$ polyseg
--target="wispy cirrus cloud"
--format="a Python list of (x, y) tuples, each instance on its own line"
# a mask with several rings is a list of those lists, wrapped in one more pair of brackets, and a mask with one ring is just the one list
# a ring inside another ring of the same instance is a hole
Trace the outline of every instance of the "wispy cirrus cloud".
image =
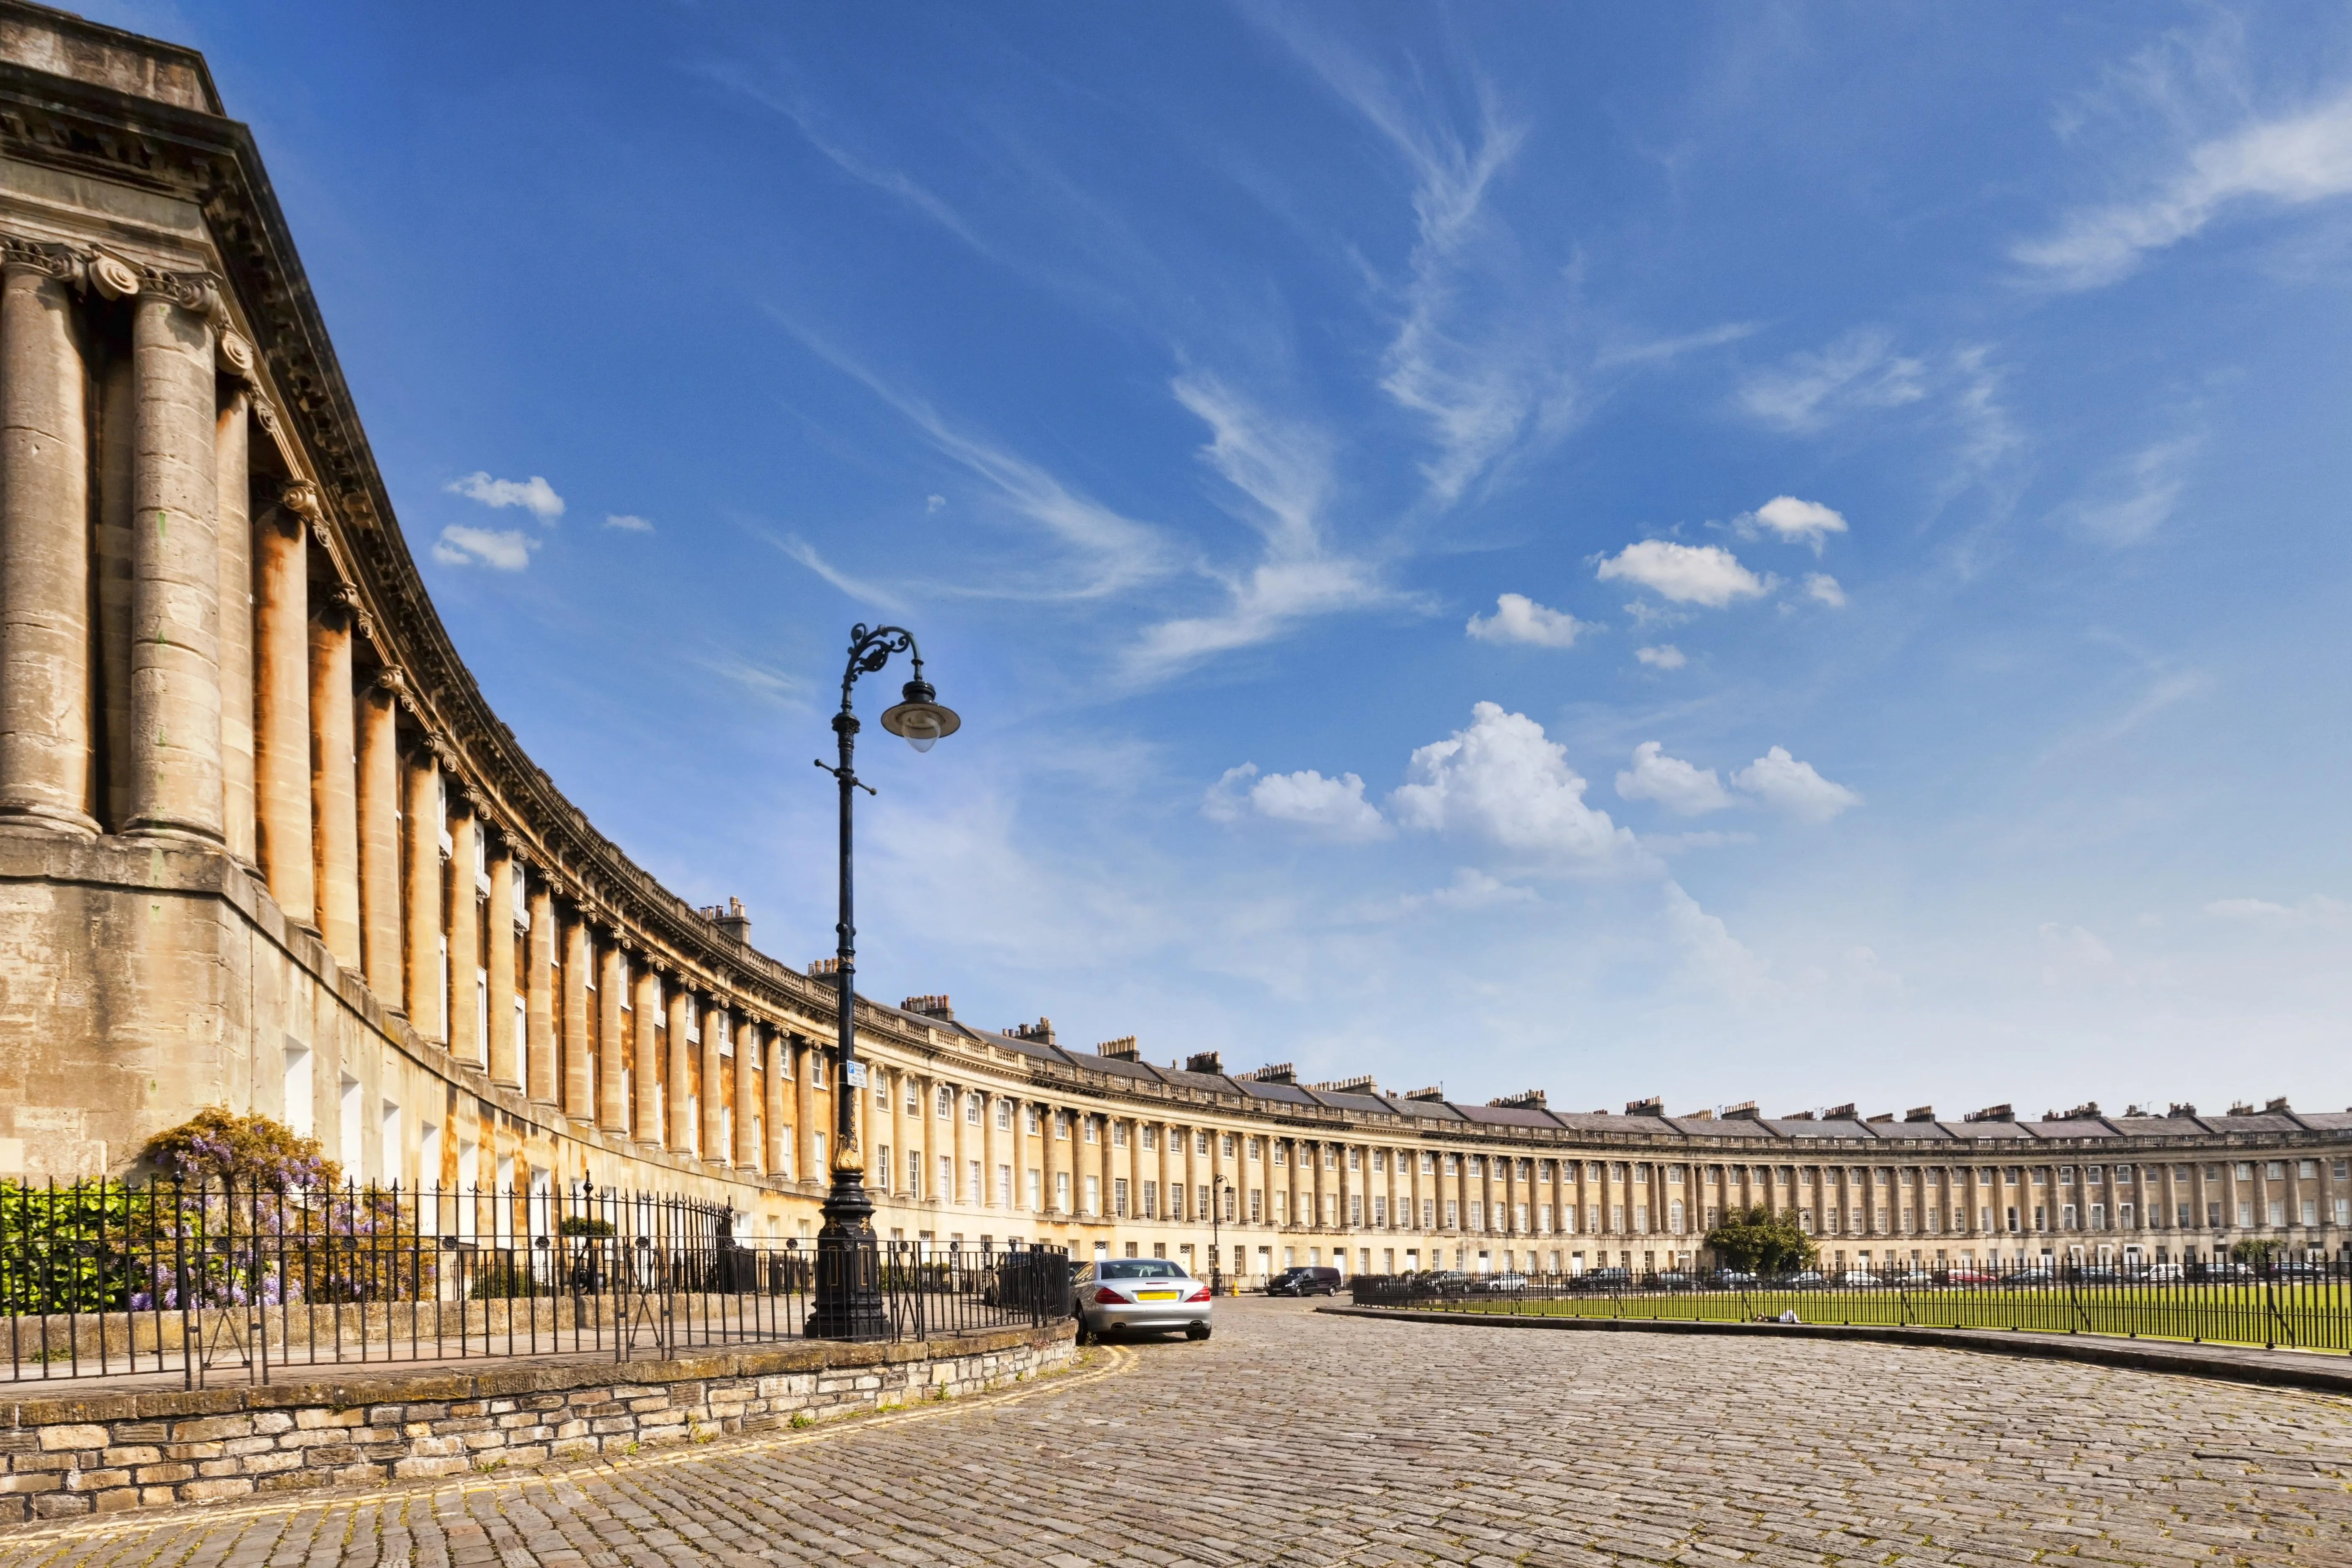
[(1150, 627), (1129, 648), (1125, 664), (1131, 679), (1158, 679), (1213, 656), (1282, 637), (1309, 618), (1413, 603), (1388, 585), (1379, 563), (1337, 546), (1325, 514), (1335, 487), (1330, 439), (1312, 425), (1270, 414), (1211, 374), (1188, 371), (1171, 384), (1176, 401), (1209, 426), (1210, 438), (1198, 456), (1223, 480), (1224, 503), (1261, 537), (1261, 552), (1255, 563), (1232, 567), (1204, 564), (1198, 569), (1222, 585), (1228, 604), (1215, 614), (1171, 617)]
[(890, 590), (844, 573), (826, 561), (813, 545), (794, 535), (777, 536), (760, 530), (761, 536), (796, 562), (848, 597), (893, 613), (905, 613), (908, 602)]
[(1036, 526), (1062, 547), (1076, 581), (1005, 578), (981, 584), (961, 584), (938, 592), (1011, 598), (1081, 599), (1110, 595), (1166, 574), (1175, 566), (1174, 555), (1160, 530), (1085, 496), (1032, 460), (954, 424), (925, 400), (905, 393), (784, 314), (770, 307), (770, 317), (825, 362), (856, 380), (917, 428), (933, 448), (981, 479), (1004, 510)]
[(2248, 122), (2190, 147), (2179, 166), (2137, 197), (2083, 208), (2063, 218), (2050, 236), (2015, 244), (2011, 257), (2055, 287), (2079, 290), (2113, 283), (2133, 272), (2147, 255), (2191, 238), (2236, 207), (2298, 207), (2352, 194), (2352, 92), (2311, 109)]
[(1736, 395), (1739, 407), (1760, 422), (1790, 432), (1811, 432), (1857, 410), (1896, 407), (1927, 396), (1927, 373), (1923, 361), (1895, 353), (1890, 334), (1874, 329), (1855, 329), (1819, 350), (1793, 353), (1777, 365), (1753, 372), (1742, 381)]
[(1399, 406), (1420, 419), (1434, 448), (1420, 466), (1430, 502), (1446, 509), (1516, 452), (1559, 436), (1572, 423), (1579, 405), (1564, 347), (1571, 287), (1557, 268), (1528, 265), (1509, 226), (1491, 206), (1492, 189), (1525, 145), (1527, 128), (1505, 111), (1491, 88), (1474, 76), (1466, 108), (1440, 104), (1422, 72), (1391, 74), (1293, 14), (1268, 9), (1252, 14), (1387, 142), (1410, 180), (1415, 238), (1398, 278), (1382, 280), (1396, 303), (1392, 334), (1381, 359), (1381, 389)]

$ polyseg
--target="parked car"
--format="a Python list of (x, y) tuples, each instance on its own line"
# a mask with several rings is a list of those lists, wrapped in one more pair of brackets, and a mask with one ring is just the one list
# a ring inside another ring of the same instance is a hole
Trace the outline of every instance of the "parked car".
[(1716, 1288), (1735, 1289), (1754, 1287), (1758, 1282), (1758, 1277), (1754, 1272), (1738, 1269), (1725, 1268), (1715, 1271), (1711, 1278), (1711, 1282)]
[(1209, 1285), (1190, 1276), (1176, 1261), (1155, 1258), (1105, 1258), (1080, 1268), (1076, 1279), (1076, 1313), (1082, 1340), (1091, 1340), (1115, 1333), (1182, 1331), (1190, 1340), (1205, 1340), (1211, 1336), (1212, 1299)]
[(1837, 1276), (1837, 1284), (1848, 1288), (1874, 1288), (1881, 1283), (1879, 1277), (1869, 1269), (1847, 1269)]
[(1591, 1269), (1574, 1277), (1572, 1281), (1577, 1289), (1591, 1291), (1612, 1291), (1629, 1289), (1633, 1283), (1631, 1270), (1622, 1268), (1610, 1267)]
[(1825, 1288), (1828, 1282), (1826, 1276), (1819, 1270), (1808, 1269), (1795, 1272), (1781, 1278), (1774, 1282), (1783, 1287), (1794, 1289), (1811, 1289)]
[(1490, 1293), (1508, 1293), (1525, 1290), (1530, 1282), (1525, 1275), (1509, 1270), (1482, 1277), (1483, 1288)]
[(1265, 1289), (1266, 1296), (1305, 1297), (1314, 1295), (1336, 1295), (1342, 1287), (1342, 1277), (1338, 1269), (1327, 1267), (1297, 1267), (1286, 1269), (1271, 1278)]
[(2178, 1263), (2165, 1262), (2143, 1266), (2134, 1278), (2150, 1283), (2179, 1282), (2187, 1277), (2184, 1266)]
[(1667, 1270), (1655, 1274), (1653, 1278), (1653, 1282), (1656, 1288), (1671, 1291), (1689, 1290), (1697, 1288), (1699, 1281), (1689, 1273), (1680, 1270)]
[(1979, 1287), (1999, 1283), (1999, 1276), (1971, 1268), (1960, 1268), (1944, 1270), (1941, 1280), (1946, 1285), (1957, 1287)]

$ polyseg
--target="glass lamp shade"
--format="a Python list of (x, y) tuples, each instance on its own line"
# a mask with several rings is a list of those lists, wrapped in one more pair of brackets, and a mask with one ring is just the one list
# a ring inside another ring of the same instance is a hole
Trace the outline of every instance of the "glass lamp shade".
[(905, 739), (919, 752), (927, 752), (940, 739), (957, 731), (961, 720), (953, 710), (936, 703), (934, 691), (926, 681), (915, 680), (907, 683), (903, 689), (904, 701), (885, 710), (879, 721), (885, 730)]

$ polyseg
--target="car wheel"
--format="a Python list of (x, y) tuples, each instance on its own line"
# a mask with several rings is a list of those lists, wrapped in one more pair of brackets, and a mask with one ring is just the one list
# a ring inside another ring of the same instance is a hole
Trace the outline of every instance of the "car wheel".
[(1084, 1320), (1079, 1319), (1074, 1342), (1079, 1347), (1086, 1347), (1097, 1342), (1099, 1336), (1090, 1329)]

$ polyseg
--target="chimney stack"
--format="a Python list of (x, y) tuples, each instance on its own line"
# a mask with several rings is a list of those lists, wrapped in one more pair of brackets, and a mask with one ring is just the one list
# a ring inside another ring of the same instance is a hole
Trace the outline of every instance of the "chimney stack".
[(1132, 1035), (1097, 1044), (1096, 1053), (1100, 1057), (1133, 1062), (1140, 1060), (1138, 1037)]
[(740, 899), (730, 896), (725, 905), (716, 905), (698, 908), (698, 912), (715, 925), (721, 935), (740, 944), (748, 945), (751, 922)]
[(1493, 1108), (1529, 1110), (1543, 1110), (1547, 1108), (1546, 1090), (1531, 1089), (1517, 1094), (1490, 1100), (1487, 1103)]
[(1053, 1046), (1055, 1036), (1050, 1018), (1042, 1016), (1036, 1025), (1018, 1024), (1003, 1031), (1007, 1037)]
[(1296, 1082), (1293, 1064), (1285, 1062), (1264, 1066), (1253, 1072), (1238, 1075), (1242, 1079), (1264, 1083), (1291, 1085)]
[(1223, 1076), (1220, 1051), (1213, 1051), (1192, 1053), (1186, 1058), (1185, 1070), (1193, 1073), (1213, 1076)]
[(1664, 1117), (1664, 1098), (1654, 1096), (1643, 1100), (1627, 1102), (1624, 1114), (1632, 1116)]
[(952, 1021), (953, 1017), (950, 996), (944, 994), (907, 996), (900, 1005), (903, 1011), (945, 1021)]

